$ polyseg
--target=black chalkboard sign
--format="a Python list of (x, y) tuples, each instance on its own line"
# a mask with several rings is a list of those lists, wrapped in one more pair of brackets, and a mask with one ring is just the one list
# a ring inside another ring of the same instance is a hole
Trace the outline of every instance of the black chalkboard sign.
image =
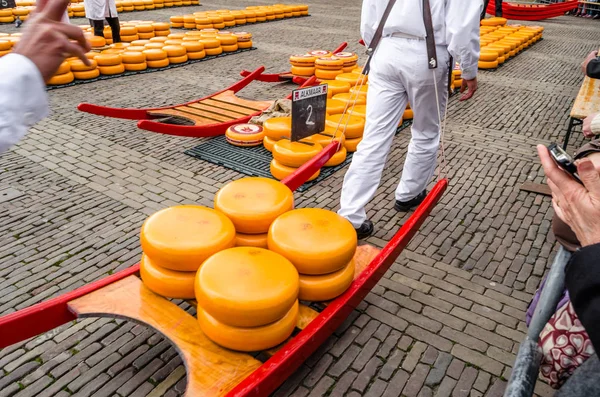
[(11, 8), (16, 8), (16, 4), (15, 0), (0, 0), (0, 9)]
[(294, 90), (292, 93), (292, 124), (291, 137), (294, 142), (318, 133), (324, 131), (325, 127), (327, 96), (328, 86), (324, 84), (316, 86)]

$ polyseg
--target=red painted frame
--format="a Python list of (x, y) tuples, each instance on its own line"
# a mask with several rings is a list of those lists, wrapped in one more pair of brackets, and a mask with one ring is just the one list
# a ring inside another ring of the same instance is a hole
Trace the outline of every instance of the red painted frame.
[[(503, 17), (508, 19), (517, 20), (523, 20), (534, 21), (557, 17), (578, 7), (578, 0), (573, 0), (562, 3), (544, 4), (533, 4), (529, 5), (523, 4), (512, 4), (509, 2), (504, 1), (502, 7)], [(495, 0), (491, 0), (488, 5), (486, 12), (491, 15), (495, 15)]]
[[(303, 78), (298, 79), (296, 78), (300, 76), (295, 76), (292, 78), (290, 78), (292, 72), (289, 71), (285, 72), (268, 74), (270, 73), (262, 74), (258, 77), (258, 81), (274, 83), (279, 82), (285, 82), (292, 81), (297, 84), (301, 84), (307, 79)], [(335, 53), (343, 51), (347, 47), (348, 43), (344, 42), (331, 52)], [(248, 76), (251, 72), (247, 70), (241, 70), (240, 75), (244, 77)]]

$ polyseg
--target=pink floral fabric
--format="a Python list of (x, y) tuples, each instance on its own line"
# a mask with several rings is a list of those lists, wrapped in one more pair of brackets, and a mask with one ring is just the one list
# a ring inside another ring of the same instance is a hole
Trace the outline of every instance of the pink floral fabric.
[(548, 381), (551, 387), (559, 389), (575, 370), (579, 366), (592, 355), (594, 354), (594, 349), (587, 333), (578, 318), (570, 301), (567, 304), (558, 309), (541, 332), (538, 347), (542, 353), (542, 361), (540, 369), (542, 377)]

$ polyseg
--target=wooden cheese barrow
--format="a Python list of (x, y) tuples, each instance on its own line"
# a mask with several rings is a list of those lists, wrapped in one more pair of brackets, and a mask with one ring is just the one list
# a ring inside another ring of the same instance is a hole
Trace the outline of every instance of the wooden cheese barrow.
[[(224, 134), (229, 127), (236, 124), (248, 122), (252, 117), (257, 116), (272, 105), (274, 101), (255, 101), (239, 98), (235, 94), (255, 80), (263, 73), (265, 67), (259, 67), (241, 80), (223, 90), (205, 97), (187, 103), (165, 107), (137, 109), (133, 108), (115, 108), (85, 103), (78, 104), (78, 110), (97, 115), (115, 118), (138, 120), (138, 128), (164, 134), (189, 137), (210, 137)], [(315, 79), (304, 81), (304, 86), (315, 84)]]
[[(228, 350), (213, 343), (202, 332), (195, 318), (170, 301), (153, 293), (145, 287), (139, 278), (139, 264), (63, 295), (7, 315), (0, 318), (0, 348), (25, 340), (81, 317), (119, 317), (149, 326), (168, 338), (182, 357), (187, 373), (186, 397), (209, 396), (267, 396), (284, 382), (344, 321), (382, 277), (410, 241), (439, 200), (447, 187), (447, 179), (441, 179), (434, 187), (423, 202), (382, 250), (366, 245), (359, 246), (355, 256), (357, 267), (355, 279), (347, 291), (333, 301), (317, 305), (302, 304), (296, 331), (284, 344), (257, 355), (252, 355)], [(290, 189), (295, 190), (327, 162), (336, 151), (338, 142), (334, 141), (317, 156), (283, 181)]]

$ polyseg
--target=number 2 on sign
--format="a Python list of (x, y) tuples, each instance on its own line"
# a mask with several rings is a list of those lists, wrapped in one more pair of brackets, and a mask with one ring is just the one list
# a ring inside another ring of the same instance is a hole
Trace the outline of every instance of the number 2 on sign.
[(311, 105), (309, 105), (307, 109), (309, 112), (309, 114), (306, 121), (306, 125), (310, 126), (315, 125), (315, 122), (312, 120), (311, 119), (313, 111), (313, 106)]

